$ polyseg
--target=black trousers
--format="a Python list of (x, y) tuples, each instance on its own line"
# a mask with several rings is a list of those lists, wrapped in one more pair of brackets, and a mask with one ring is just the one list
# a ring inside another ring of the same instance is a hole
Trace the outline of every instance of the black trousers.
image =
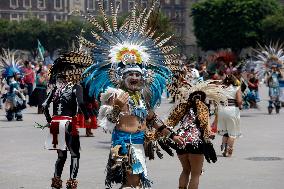
[(27, 89), (27, 95), (30, 97), (32, 93), (33, 89), (33, 83), (26, 83)]
[[(72, 133), (67, 131), (66, 134), (66, 143), (71, 155), (70, 174), (70, 179), (76, 179), (79, 167), (80, 151), (79, 153), (80, 148), (80, 144), (79, 135), (75, 136), (73, 136), (70, 134)], [(67, 157), (67, 150), (57, 150), (58, 158), (55, 164), (55, 169), (54, 176), (57, 177), (61, 177), (62, 173)]]

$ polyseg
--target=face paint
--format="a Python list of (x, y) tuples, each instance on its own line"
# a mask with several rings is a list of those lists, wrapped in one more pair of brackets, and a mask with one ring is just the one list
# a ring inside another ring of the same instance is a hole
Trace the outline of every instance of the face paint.
[(57, 78), (56, 82), (56, 86), (58, 89), (63, 87), (66, 83), (64, 79), (62, 78)]
[(124, 78), (124, 84), (127, 89), (131, 91), (137, 91), (141, 90), (142, 82), (142, 74), (138, 72), (127, 72), (123, 78)]

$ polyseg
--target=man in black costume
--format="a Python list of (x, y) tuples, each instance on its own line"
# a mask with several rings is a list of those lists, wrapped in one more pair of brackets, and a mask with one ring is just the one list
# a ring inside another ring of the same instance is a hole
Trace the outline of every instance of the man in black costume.
[[(70, 177), (66, 184), (67, 189), (77, 189), (77, 181), (76, 179), (79, 167), (80, 151), (79, 153), (80, 145), (78, 131), (75, 125), (78, 108), (84, 113), (85, 120), (90, 121), (90, 119), (83, 100), (83, 91), (81, 86), (77, 83), (80, 78), (79, 74), (83, 71), (83, 67), (81, 63), (67, 62), (66, 64), (67, 57), (74, 56), (74, 54), (71, 53), (65, 54), (58, 58), (50, 71), (51, 77), (50, 81), (54, 86), (53, 90), (50, 91), (46, 100), (43, 105), (44, 109), (44, 113), (50, 129), (50, 132), (45, 143), (45, 148), (52, 150), (57, 150), (58, 158), (55, 164), (55, 171), (51, 186), (52, 188), (57, 189), (62, 188), (62, 183), (61, 176), (65, 162), (67, 158), (67, 150), (69, 150), (71, 155)], [(50, 115), (49, 110), (49, 105), (53, 102), (53, 116)]]

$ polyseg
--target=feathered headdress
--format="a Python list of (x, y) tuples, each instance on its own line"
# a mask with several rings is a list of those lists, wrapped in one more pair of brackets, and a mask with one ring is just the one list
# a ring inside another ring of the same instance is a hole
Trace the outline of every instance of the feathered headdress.
[(212, 55), (210, 55), (207, 59), (208, 64), (207, 67), (208, 72), (213, 73), (217, 73), (215, 72), (222, 73), (227, 73), (229, 74), (233, 71), (229, 69), (227, 69), (231, 66), (235, 66), (237, 59), (236, 55), (230, 50), (222, 50), (218, 51)]
[(284, 59), (283, 44), (279, 44), (278, 42), (276, 43), (270, 43), (270, 45), (268, 46), (260, 46), (259, 44), (259, 49), (257, 49), (253, 50), (257, 53), (255, 61), (251, 61), (256, 65), (255, 71), (259, 73), (258, 74), (259, 76), (263, 76), (265, 72), (273, 66), (282, 67), (284, 63)]
[(211, 132), (209, 121), (209, 110), (206, 104), (206, 100), (210, 100), (212, 102), (217, 106), (221, 103), (228, 104), (227, 92), (223, 85), (219, 84), (218, 85), (219, 81), (213, 80), (209, 80), (205, 81), (200, 81), (193, 85), (184, 86), (184, 87), (180, 89), (180, 97), (177, 104), (173, 109), (169, 115), (169, 117), (167, 121), (167, 125), (174, 127), (181, 121), (184, 116), (189, 110), (189, 108), (193, 108), (200, 123), (200, 127), (204, 129), (204, 137), (207, 142), (210, 138)]
[(12, 77), (16, 74), (20, 74), (21, 72), (21, 68), (20, 61), (22, 61), (18, 58), (15, 58), (15, 55), (17, 51), (13, 51), (2, 49), (2, 54), (0, 57), (0, 72), (3, 76), (3, 77), (7, 79), (8, 77)]
[(214, 80), (208, 80), (204, 81), (199, 81), (195, 84), (180, 84), (178, 89), (176, 87), (175, 92), (179, 94), (176, 100), (180, 103), (184, 103), (188, 101), (188, 100), (197, 99), (204, 101), (205, 99), (213, 101), (216, 105), (220, 104), (220, 102), (226, 103), (227, 99), (226, 95), (227, 93), (224, 87), (221, 83), (220, 81)]
[(98, 99), (100, 93), (107, 89), (109, 87), (116, 87), (120, 85), (123, 73), (129, 70), (135, 70), (142, 73), (145, 85), (143, 88), (151, 94), (149, 105), (153, 107), (159, 102), (164, 89), (171, 74), (171, 64), (176, 61), (172, 59), (177, 57), (178, 55), (169, 53), (176, 47), (165, 45), (171, 38), (171, 36), (162, 39), (162, 35), (154, 38), (155, 31), (148, 25), (148, 21), (155, 7), (155, 2), (150, 10), (144, 9), (142, 13), (138, 13), (135, 5), (133, 8), (130, 15), (125, 21), (120, 28), (118, 27), (117, 18), (119, 7), (114, 10), (111, 4), (112, 19), (111, 17), (112, 22), (109, 21), (105, 13), (101, 4), (99, 4), (103, 21), (102, 25), (97, 21), (95, 17), (89, 14), (87, 15), (83, 15), (99, 32), (91, 31), (95, 41), (91, 42), (80, 36), (80, 40), (82, 44), (91, 49), (93, 58), (95, 61), (93, 65), (86, 69), (83, 75), (85, 77), (84, 82), (85, 86), (89, 89), (89, 96), (94, 96)]
[(58, 76), (63, 76), (66, 78), (67, 82), (77, 83), (82, 81), (82, 75), (86, 68), (91, 65), (93, 62), (93, 58), (87, 55), (83, 52), (69, 52), (71, 53), (66, 53), (61, 55), (60, 57), (55, 60), (53, 66), (50, 68), (49, 73), (50, 79), (50, 83), (55, 83)]

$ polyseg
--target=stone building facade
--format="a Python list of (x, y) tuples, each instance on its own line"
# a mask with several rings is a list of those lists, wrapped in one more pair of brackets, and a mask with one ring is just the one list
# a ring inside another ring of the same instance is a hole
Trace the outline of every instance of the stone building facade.
[[(150, 6), (150, 5), (153, 0), (0, 0), (0, 18), (18, 21), (30, 18), (32, 16), (36, 17), (46, 22), (51, 22), (61, 20), (68, 20), (71, 10), (78, 9), (85, 12), (89, 11), (95, 14), (99, 11), (98, 1), (102, 1), (107, 14), (110, 14), (110, 5), (113, 4), (114, 8), (120, 4), (120, 9), (119, 13), (123, 14), (129, 11), (134, 5), (135, 2), (142, 8)], [(188, 55), (195, 54), (200, 54), (196, 44), (196, 39), (193, 32), (193, 22), (191, 16), (190, 18), (192, 4), (199, 0), (159, 0), (161, 10), (170, 20), (172, 27), (175, 31), (175, 35), (180, 42), (180, 48), (184, 54)], [(284, 0), (279, 0), (280, 2), (284, 4)]]
[(49, 22), (61, 20), (67, 20), (71, 5), (72, 2), (72, 6), (76, 0), (71, 1), (67, 0), (1, 0), (0, 3), (0, 17), (6, 19), (13, 21), (18, 21), (28, 19), (31, 17), (36, 17), (46, 22)]

